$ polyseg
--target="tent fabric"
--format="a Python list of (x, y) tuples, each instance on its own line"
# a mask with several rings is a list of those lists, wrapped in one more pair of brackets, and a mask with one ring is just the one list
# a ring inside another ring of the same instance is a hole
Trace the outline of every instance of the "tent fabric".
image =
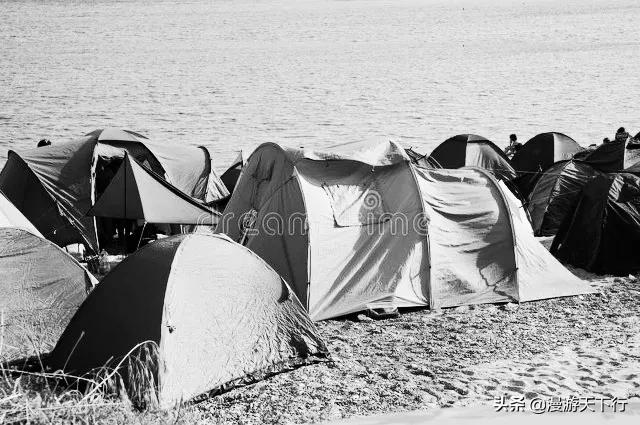
[(90, 295), (77, 312), (49, 357), (50, 366), (77, 375), (85, 374), (106, 364), (113, 366), (140, 343), (151, 340), (159, 348), (154, 356), (156, 392), (160, 407), (167, 408), (201, 395), (221, 392), (262, 378), (267, 375), (327, 357), (327, 349), (313, 324), (290, 288), (264, 261), (247, 249), (223, 236), (190, 234), (175, 236), (149, 244), (119, 264)]
[(511, 180), (516, 177), (516, 172), (510, 164), (508, 158), (501, 149), (489, 140), (481, 136), (470, 134), (461, 134), (448, 139), (435, 148), (429, 157), (430, 160), (440, 165), (440, 168), (460, 168), (466, 166), (473, 166), (483, 168), (489, 171), (495, 176), (500, 179)]
[(589, 181), (604, 173), (585, 162), (574, 160), (567, 160), (557, 162), (545, 171), (538, 180), (528, 198), (527, 206), (532, 222), (533, 229), (536, 236), (550, 236), (555, 234), (565, 217), (572, 213), (579, 198), (582, 189)]
[(568, 216), (562, 224), (552, 244), (551, 252), (562, 261), (595, 273), (604, 274), (626, 275), (640, 270), (640, 258), (637, 254), (637, 247), (640, 242), (640, 177), (629, 173), (612, 173), (596, 177), (584, 187), (579, 200), (572, 214)]
[(125, 153), (125, 159), (107, 188), (88, 213), (89, 215), (116, 218), (135, 219), (141, 219), (149, 223), (207, 225), (211, 226), (216, 224), (219, 214), (199, 203), (176, 188), (156, 174), (141, 165)]
[(540, 133), (525, 143), (521, 149), (515, 154), (511, 160), (511, 164), (518, 174), (516, 181), (524, 197), (528, 196), (540, 175), (541, 172), (545, 170), (558, 161), (571, 159), (578, 152), (585, 150), (576, 141), (562, 133), (552, 132)]
[(605, 173), (622, 171), (625, 167), (625, 142), (611, 142), (600, 145), (582, 160), (597, 169)]
[[(321, 320), (378, 307), (405, 307), (416, 306), (447, 307), (469, 303), (527, 300), (589, 292), (589, 287), (567, 271), (535, 240), (525, 214), (515, 208), (519, 203), (486, 170), (466, 168), (454, 170), (431, 170), (415, 166), (408, 160), (388, 165), (376, 166), (353, 160), (311, 160), (273, 144), (265, 144), (256, 149), (246, 166), (216, 230), (242, 242), (266, 261), (291, 284), (313, 320)], [(381, 146), (375, 150), (380, 153), (397, 148)], [(548, 282), (536, 283), (540, 274), (548, 277)], [(523, 255), (532, 255), (531, 259), (519, 259)]]
[[(4, 315), (2, 360), (33, 354), (33, 350), (40, 351), (41, 347), (33, 345), (31, 338), (36, 334), (43, 335), (43, 339), (36, 342), (44, 344), (53, 344), (84, 299), (88, 290), (98, 283), (95, 278), (72, 257), (57, 246), (28, 229), (24, 217), (13, 216), (12, 222), (3, 222), (0, 226), (0, 290), (0, 310)], [(46, 335), (42, 334), (43, 325), (47, 330)]]
[(106, 129), (94, 131), (77, 140), (48, 146), (18, 153), (10, 150), (7, 163), (0, 176), (0, 188), (11, 202), (15, 204), (44, 236), (62, 246), (74, 243), (84, 243), (94, 252), (99, 251), (95, 220), (85, 215), (95, 200), (95, 182), (96, 164), (98, 160), (122, 160), (125, 152), (153, 171), (164, 177), (181, 191), (205, 201), (217, 200), (228, 196), (226, 189), (212, 170), (208, 153), (205, 149), (152, 142), (138, 134), (127, 130)]
[(411, 161), (417, 166), (427, 168), (442, 168), (442, 166), (436, 162), (432, 160), (429, 156), (425, 154), (421, 154), (411, 148), (405, 150), (406, 154), (410, 157)]
[(40, 233), (26, 217), (0, 192), (0, 228), (5, 228), (9, 227), (24, 230), (34, 235), (42, 238), (43, 237)]

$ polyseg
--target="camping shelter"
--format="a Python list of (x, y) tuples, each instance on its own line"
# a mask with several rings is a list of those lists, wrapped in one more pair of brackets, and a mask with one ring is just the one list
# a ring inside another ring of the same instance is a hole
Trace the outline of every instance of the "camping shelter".
[(572, 212), (583, 188), (590, 180), (604, 173), (585, 162), (577, 160), (564, 160), (554, 164), (541, 175), (530, 194), (527, 202), (527, 206), (531, 219), (533, 229), (536, 236), (549, 236), (554, 235), (565, 217)]
[(216, 224), (220, 213), (209, 208), (179, 190), (155, 173), (139, 164), (136, 160), (126, 154), (118, 171), (100, 197), (89, 211), (88, 215), (116, 218), (133, 219), (143, 220), (147, 223), (205, 225), (212, 226)]
[(555, 132), (548, 132), (539, 134), (527, 141), (516, 153), (511, 160), (511, 164), (518, 174), (517, 182), (522, 194), (528, 196), (541, 172), (548, 168), (558, 161), (571, 159), (575, 153), (584, 150), (575, 140), (564, 134)]
[(551, 252), (562, 261), (595, 273), (606, 274), (626, 275), (640, 270), (640, 258), (637, 251), (640, 241), (640, 176), (628, 173), (610, 173), (591, 180), (583, 189), (574, 211), (564, 220), (552, 244)]
[(508, 158), (501, 149), (492, 142), (484, 137), (472, 134), (461, 134), (452, 137), (443, 142), (435, 148), (428, 158), (438, 164), (443, 168), (460, 168), (466, 166), (471, 166), (483, 168), (489, 171), (499, 179), (510, 181), (516, 177), (516, 172), (510, 164)]
[(403, 148), (392, 142), (371, 149), (349, 152), (318, 152), (286, 148), (270, 143), (259, 146), (251, 156), (216, 230), (244, 243), (264, 259), (290, 283), (314, 320), (322, 320), (372, 308), (427, 306), (434, 308), (483, 303), (532, 300), (588, 292), (588, 288), (561, 265), (534, 238), (529, 224), (513, 206), (519, 201), (505, 194), (504, 187), (484, 169), (431, 170), (413, 166)]
[[(299, 301), (286, 283), (259, 257), (247, 249), (223, 236), (190, 234), (174, 236), (149, 244), (124, 260), (106, 277), (81, 306), (50, 355), (50, 366), (77, 375), (87, 373), (106, 364), (113, 367), (140, 344), (150, 340), (158, 349), (151, 351), (156, 395), (161, 407), (169, 407), (203, 394), (220, 392), (321, 358), (327, 354), (326, 347)], [(123, 369), (126, 381), (136, 380)]]
[(21, 152), (9, 151), (8, 160), (0, 176), (0, 188), (11, 202), (29, 219), (44, 236), (62, 246), (74, 243), (83, 243), (94, 252), (98, 251), (98, 239), (95, 219), (86, 215), (93, 202), (110, 180), (108, 169), (117, 169), (126, 152), (146, 167), (160, 175), (177, 188), (189, 195), (207, 202), (220, 199), (228, 195), (225, 187), (213, 171), (209, 152), (203, 148), (153, 142), (134, 132), (110, 128), (92, 132), (80, 139)]
[[(32, 350), (42, 348), (33, 346), (30, 337), (38, 340), (37, 336), (46, 336), (40, 343), (54, 343), (74, 313), (86, 296), (87, 291), (98, 282), (76, 260), (50, 241), (45, 240), (30, 222), (0, 193), (0, 310), (3, 316), (2, 332), (3, 336), (2, 353), (4, 360), (19, 355), (33, 354)], [(54, 340), (46, 341), (47, 336)]]

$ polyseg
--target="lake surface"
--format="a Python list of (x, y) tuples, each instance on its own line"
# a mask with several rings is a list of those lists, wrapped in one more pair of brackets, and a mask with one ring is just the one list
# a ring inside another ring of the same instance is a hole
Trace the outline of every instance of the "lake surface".
[(4, 162), (7, 149), (28, 149), (44, 136), (56, 142), (72, 139), (94, 129), (109, 126), (129, 128), (156, 139), (211, 147), (217, 169), (223, 169), (238, 149), (269, 141), (290, 145), (320, 148), (348, 142), (397, 140), (426, 152), (451, 135), (469, 132), (486, 136), (501, 146), (506, 145), (509, 133), (515, 132), (523, 142), (537, 133), (554, 130), (567, 133), (584, 145), (601, 141), (623, 125), (634, 134), (640, 130), (640, 3), (636, 0), (501, 1), (497, 0), (395, 1), (133, 1), (0, 1), (0, 162)]

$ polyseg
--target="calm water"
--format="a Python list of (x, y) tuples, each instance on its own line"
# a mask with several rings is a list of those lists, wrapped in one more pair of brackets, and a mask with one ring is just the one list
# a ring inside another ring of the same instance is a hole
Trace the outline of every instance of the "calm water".
[(475, 132), (505, 146), (508, 134), (515, 131), (523, 142), (541, 131), (562, 130), (585, 145), (611, 136), (621, 124), (635, 133), (640, 129), (640, 1), (628, 0), (319, 1), (132, 1), (58, 1), (0, 1), (0, 142), (3, 159), (7, 148), (27, 148), (44, 136), (61, 142), (100, 127), (119, 126), (139, 131), (155, 139), (211, 146), (218, 170), (224, 168), (238, 148), (272, 140), (291, 145), (321, 147), (343, 142), (398, 140), (427, 151), (454, 133)]

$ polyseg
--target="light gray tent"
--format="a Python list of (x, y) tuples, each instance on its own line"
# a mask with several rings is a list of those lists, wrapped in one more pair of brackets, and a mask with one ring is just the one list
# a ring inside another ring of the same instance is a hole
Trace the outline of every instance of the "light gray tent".
[(121, 371), (131, 398), (138, 403), (149, 392), (155, 396), (161, 407), (170, 407), (203, 394), (213, 394), (327, 357), (327, 349), (318, 332), (289, 286), (262, 260), (249, 250), (221, 235), (191, 235), (173, 236), (147, 245), (120, 263), (93, 291), (75, 315), (48, 359), (51, 366), (77, 376), (107, 365), (115, 368), (129, 352), (145, 357), (154, 381), (139, 382), (125, 366)]
[[(1, 353), (4, 360), (37, 352), (48, 344), (53, 344), (86, 296), (88, 290), (97, 283), (94, 277), (73, 258), (53, 243), (44, 239), (29, 221), (0, 193), (0, 311), (3, 317), (2, 330), (2, 348)], [(33, 346), (34, 342), (45, 346)]]
[(292, 285), (314, 320), (321, 320), (371, 308), (420, 306), (447, 307), (468, 304), (534, 300), (590, 292), (590, 287), (570, 273), (537, 242), (517, 200), (484, 169), (431, 170), (413, 166), (404, 150), (394, 142), (352, 152), (318, 152), (286, 148), (268, 142), (256, 149), (245, 166), (217, 230), (243, 243), (263, 258)]

